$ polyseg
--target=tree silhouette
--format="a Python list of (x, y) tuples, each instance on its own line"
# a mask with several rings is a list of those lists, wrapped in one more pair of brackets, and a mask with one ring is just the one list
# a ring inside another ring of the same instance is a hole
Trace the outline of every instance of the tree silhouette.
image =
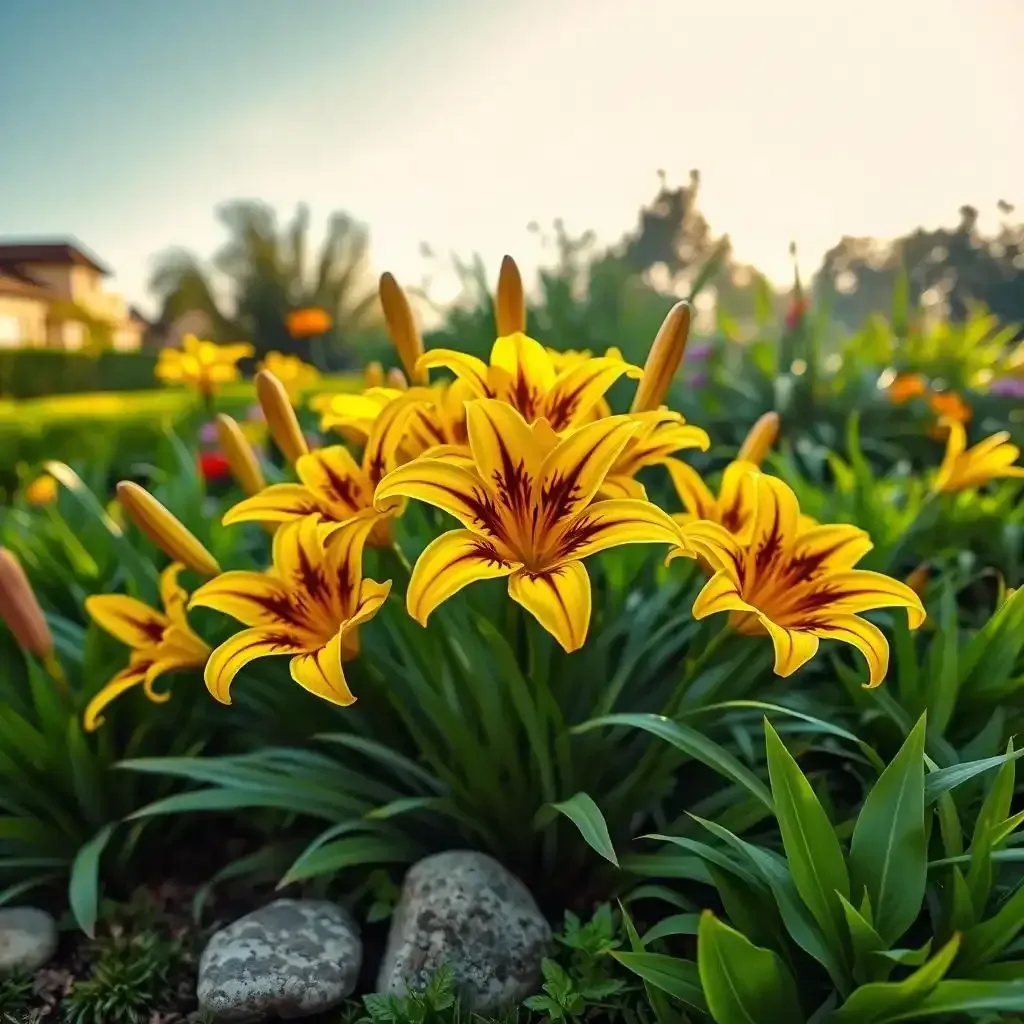
[[(345, 364), (345, 349), (354, 335), (377, 321), (379, 314), (376, 291), (368, 272), (368, 231), (346, 214), (336, 213), (329, 218), (326, 234), (318, 253), (310, 259), (308, 208), (300, 205), (292, 221), (280, 231), (274, 211), (264, 203), (237, 200), (220, 207), (216, 213), (230, 237), (208, 266), (186, 250), (172, 250), (160, 256), (149, 286), (161, 299), (160, 325), (165, 329), (187, 314), (202, 314), (215, 341), (249, 340), (259, 356), (271, 350), (292, 351), (308, 360), (321, 356), (333, 367)], [(316, 338), (291, 339), (287, 326), (288, 312), (307, 307), (321, 308), (330, 314), (334, 324), (322, 339), (322, 352), (317, 352)]]

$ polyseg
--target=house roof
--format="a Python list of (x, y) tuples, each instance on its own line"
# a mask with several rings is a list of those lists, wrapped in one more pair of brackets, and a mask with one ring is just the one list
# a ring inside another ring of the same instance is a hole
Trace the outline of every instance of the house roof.
[(93, 256), (86, 248), (76, 241), (65, 241), (12, 240), (8, 242), (0, 242), (0, 270), (7, 272), (8, 268), (35, 264), (68, 264), (89, 267), (104, 275), (109, 275), (110, 271)]
[(48, 300), (52, 298), (52, 293), (26, 275), (0, 265), (0, 294), (35, 299)]

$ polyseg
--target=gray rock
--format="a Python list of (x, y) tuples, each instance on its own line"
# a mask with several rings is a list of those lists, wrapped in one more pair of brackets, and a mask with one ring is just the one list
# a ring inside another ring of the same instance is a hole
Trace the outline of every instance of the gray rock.
[(0, 908), (0, 974), (17, 971), (33, 972), (48, 962), (56, 951), (58, 940), (56, 923), (53, 917), (44, 911), (32, 908)]
[(551, 930), (526, 887), (493, 858), (479, 852), (450, 851), (419, 860), (407, 873), (392, 922), (377, 984), (379, 992), (401, 995), (424, 984), (443, 963), (450, 967), (465, 1007), (486, 1013), (520, 1001), (538, 989), (541, 959), (547, 953), (551, 942)]
[(223, 1021), (255, 1021), (275, 1016), (289, 1020), (318, 1013), (336, 1006), (354, 990), (361, 966), (362, 946), (357, 925), (343, 908), (326, 901), (281, 899), (239, 919), (213, 935), (200, 958), (197, 996), (200, 1009)]

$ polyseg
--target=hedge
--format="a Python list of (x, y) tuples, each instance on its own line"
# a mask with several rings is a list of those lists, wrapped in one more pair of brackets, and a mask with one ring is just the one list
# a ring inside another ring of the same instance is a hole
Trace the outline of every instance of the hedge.
[(157, 358), (156, 353), (105, 351), (99, 354), (41, 349), (0, 350), (0, 396), (18, 399), (95, 391), (133, 391), (151, 389), (159, 385), (154, 375)]

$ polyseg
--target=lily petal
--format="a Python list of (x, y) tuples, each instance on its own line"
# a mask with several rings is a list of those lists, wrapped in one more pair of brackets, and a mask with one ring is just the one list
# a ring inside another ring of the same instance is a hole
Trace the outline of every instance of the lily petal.
[(85, 599), (85, 609), (94, 622), (111, 635), (133, 649), (144, 649), (158, 644), (170, 622), (166, 616), (140, 601), (125, 595), (92, 595)]
[(718, 504), (718, 521), (735, 536), (741, 544), (750, 544), (757, 520), (756, 514), (758, 491), (755, 478), (760, 471), (754, 463), (736, 460), (726, 466), (722, 476)]
[(143, 683), (150, 665), (148, 660), (143, 659), (130, 664), (112, 678), (92, 699), (86, 707), (83, 718), (83, 726), (86, 732), (95, 731), (104, 721), (102, 714), (106, 707), (128, 690)]
[(296, 473), (302, 483), (316, 498), (318, 506), (331, 512), (336, 520), (340, 521), (369, 504), (369, 494), (363, 471), (345, 446), (338, 445), (319, 449), (299, 457), (295, 464)]
[(457, 378), (466, 382), (478, 397), (493, 397), (488, 381), (488, 367), (484, 362), (476, 357), (455, 350), (445, 349), (433, 349), (418, 358), (416, 364), (417, 372), (430, 368), (441, 367), (451, 370)]
[(818, 637), (808, 632), (781, 627), (761, 613), (758, 618), (771, 637), (775, 651), (774, 672), (779, 676), (784, 678), (791, 675), (813, 658), (819, 647)]
[(573, 560), (562, 563), (556, 568), (534, 575), (521, 568), (509, 578), (509, 595), (518, 603), (531, 613), (568, 653), (578, 650), (585, 642), (590, 620), (592, 599), (589, 577), (582, 562)]
[(492, 346), (488, 379), (496, 396), (518, 409), (524, 418), (530, 422), (544, 414), (544, 401), (556, 378), (555, 370), (550, 356), (543, 345), (521, 332), (517, 332), (510, 335), (498, 338)]
[(291, 483), (271, 484), (256, 495), (242, 500), (227, 511), (222, 518), (223, 525), (232, 525), (244, 522), (286, 522), (320, 512), (320, 507), (315, 495), (303, 485)]
[[(926, 619), (926, 613), (919, 595), (904, 583), (877, 572), (855, 569), (829, 575), (823, 583), (822, 591), (823, 595), (822, 607), (827, 608), (829, 614), (833, 610), (854, 613), (877, 609), (896, 607), (906, 608), (909, 628), (918, 629)], [(797, 614), (803, 614), (802, 606)]]
[(563, 439), (545, 458), (540, 468), (539, 511), (535, 514), (538, 524), (538, 534), (556, 529), (590, 504), (609, 472), (638, 428), (637, 424), (625, 415), (592, 422), (579, 428)]
[(173, 562), (161, 572), (159, 587), (161, 600), (165, 613), (170, 621), (187, 628), (186, 610), (188, 601), (188, 594), (178, 581), (179, 574), (185, 567), (181, 562)]
[(213, 651), (206, 665), (204, 677), (207, 688), (215, 699), (224, 704), (230, 704), (230, 687), (236, 674), (246, 665), (259, 658), (275, 655), (306, 653), (306, 647), (291, 636), (281, 630), (255, 628), (243, 630), (231, 637)]
[(406, 598), (408, 614), (422, 626), (426, 626), (429, 618), (434, 609), (467, 585), (478, 580), (508, 576), (519, 564), (503, 559), (496, 549), (478, 534), (468, 530), (455, 530), (443, 534), (432, 541), (417, 559), (409, 583)]
[(746, 612), (756, 612), (754, 608), (741, 598), (736, 583), (728, 573), (718, 570), (705, 585), (697, 596), (692, 607), (692, 614), (694, 619), (700, 620), (717, 613), (729, 611)]
[(827, 623), (812, 630), (815, 636), (825, 639), (833, 639), (845, 642), (857, 648), (865, 657), (869, 670), (868, 688), (874, 688), (881, 684), (886, 676), (889, 660), (889, 648), (886, 638), (878, 627), (864, 619), (852, 614), (828, 615)]
[(323, 545), (324, 574), (328, 590), (341, 618), (346, 620), (354, 613), (358, 600), (362, 578), (362, 563), (364, 547), (375, 522), (370, 517), (352, 521), (333, 532)]
[(716, 510), (716, 499), (696, 470), (680, 460), (670, 458), (664, 461), (678, 496), (687, 512), (699, 519), (714, 519)]
[(476, 473), (463, 466), (453, 465), (443, 461), (421, 457), (395, 469), (382, 480), (375, 492), (374, 503), (377, 508), (384, 507), (393, 498), (401, 496), (423, 501), (453, 515), (466, 527), (499, 544), (507, 544), (507, 537), (494, 497)]
[(312, 603), (318, 604), (326, 602), (330, 593), (325, 568), (324, 530), (314, 516), (308, 516), (296, 522), (287, 524), (276, 530), (272, 544), (272, 557), (275, 571), (287, 591), (296, 590), (308, 596)]
[(599, 357), (586, 360), (564, 371), (548, 385), (546, 397), (543, 406), (544, 414), (556, 430), (562, 430), (582, 422), (615, 382), (624, 374), (638, 380), (642, 375), (643, 370), (622, 360)]
[(673, 546), (686, 546), (679, 527), (669, 515), (651, 502), (628, 499), (609, 499), (590, 504), (570, 522), (555, 542), (556, 559), (581, 559), (612, 547), (636, 543), (661, 543)]
[(811, 527), (798, 534), (793, 549), (795, 563), (808, 577), (827, 571), (850, 569), (874, 547), (871, 538), (863, 529), (847, 524), (832, 524)]
[(226, 614), (248, 627), (279, 625), (283, 622), (293, 624), (293, 613), (288, 588), (284, 581), (266, 573), (236, 570), (226, 572), (203, 585), (193, 593), (189, 607), (205, 607)]
[(342, 639), (340, 630), (326, 645), (314, 651), (292, 657), (290, 664), (290, 672), (293, 680), (309, 692), (336, 705), (348, 706), (354, 703), (356, 698), (348, 687), (342, 665), (341, 652)]

